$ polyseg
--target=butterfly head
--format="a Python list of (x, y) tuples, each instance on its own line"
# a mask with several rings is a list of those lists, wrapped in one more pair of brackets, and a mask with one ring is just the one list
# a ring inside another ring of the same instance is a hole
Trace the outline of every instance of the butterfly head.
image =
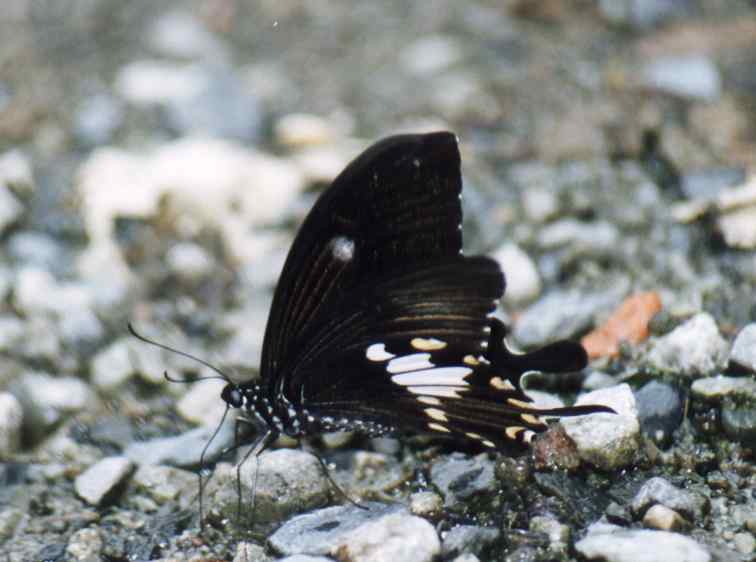
[(230, 407), (236, 409), (242, 408), (244, 406), (245, 398), (243, 391), (238, 384), (229, 382), (222, 390), (221, 395), (222, 400)]

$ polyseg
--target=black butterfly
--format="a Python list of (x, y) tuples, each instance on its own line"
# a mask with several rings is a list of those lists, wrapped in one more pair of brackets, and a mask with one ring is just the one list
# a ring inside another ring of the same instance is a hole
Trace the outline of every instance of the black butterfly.
[(265, 335), (259, 383), (228, 384), (220, 395), (229, 407), (251, 413), (267, 430), (252, 452), (259, 455), (280, 433), (300, 437), (336, 430), (357, 430), (371, 436), (403, 430), (443, 435), (496, 448), (525, 443), (547, 427), (539, 416), (569, 416), (613, 411), (603, 406), (536, 409), (519, 384), (522, 373), (533, 370), (558, 372), (582, 370), (588, 360), (581, 345), (561, 340), (529, 354), (513, 354), (504, 345), (505, 326), (491, 315), (505, 289), (504, 275), (491, 258), (462, 256), (460, 156), (455, 135), (441, 131), (430, 134), (392, 136), (373, 145), (351, 163), (318, 199), (304, 222), (290, 250), (275, 293)]

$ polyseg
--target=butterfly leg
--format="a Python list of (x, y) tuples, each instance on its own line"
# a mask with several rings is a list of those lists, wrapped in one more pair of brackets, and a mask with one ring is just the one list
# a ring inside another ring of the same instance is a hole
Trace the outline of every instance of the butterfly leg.
[[(322, 458), (308, 447), (308, 451), (317, 459), (323, 472), (333, 489), (336, 490), (339, 495), (349, 503), (358, 508), (366, 510), (369, 510), (369, 508), (350, 498), (347, 494), (334, 480), (331, 475), (327, 465)], [(300, 448), (305, 449), (303, 442), (300, 440)]]
[[(253, 488), (252, 507), (253, 505), (252, 519), (254, 519), (256, 504), (256, 488), (259, 469), (259, 457), (278, 437), (278, 432), (268, 429), (255, 443), (236, 466), (237, 496), (237, 519), (241, 520), (241, 501), (242, 497), (241, 482), (241, 466), (253, 455), (256, 461), (255, 474), (253, 484)], [(246, 421), (243, 417), (241, 420)]]

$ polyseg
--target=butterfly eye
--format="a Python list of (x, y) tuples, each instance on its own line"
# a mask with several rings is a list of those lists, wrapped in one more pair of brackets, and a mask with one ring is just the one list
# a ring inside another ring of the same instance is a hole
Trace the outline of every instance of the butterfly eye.
[(222, 400), (227, 403), (230, 407), (235, 408), (241, 408), (243, 405), (243, 395), (238, 386), (233, 384), (227, 384), (224, 388), (221, 394)]

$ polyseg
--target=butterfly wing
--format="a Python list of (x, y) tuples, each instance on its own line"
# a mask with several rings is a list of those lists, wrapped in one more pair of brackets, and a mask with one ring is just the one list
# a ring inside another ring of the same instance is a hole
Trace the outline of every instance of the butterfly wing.
[(476, 440), (489, 447), (501, 447), (512, 442), (523, 443), (547, 427), (539, 415), (575, 415), (604, 410), (584, 408), (536, 409), (519, 384), (522, 373), (542, 366), (558, 371), (581, 369), (586, 363), (585, 353), (579, 345), (563, 341), (528, 355), (512, 355), (503, 344), (504, 325), (490, 316), (504, 290), (504, 279), (497, 263), (489, 258), (454, 256), (409, 269), (355, 288), (323, 322), (315, 323), (308, 335), (309, 345), (280, 380), (279, 392), (327, 426), (360, 428), (369, 431), (392, 428), (444, 434), (461, 439)]
[(387, 138), (375, 144), (349, 165), (320, 197), (302, 225), (286, 260), (274, 297), (264, 339), (261, 370), (264, 385), (275, 385), (277, 374), (294, 351), (310, 344), (305, 336), (316, 318), (320, 318), (355, 287), (398, 267), (456, 255), (461, 252), (461, 191), (460, 158), (455, 135), (446, 132), (421, 135), (404, 135)]

